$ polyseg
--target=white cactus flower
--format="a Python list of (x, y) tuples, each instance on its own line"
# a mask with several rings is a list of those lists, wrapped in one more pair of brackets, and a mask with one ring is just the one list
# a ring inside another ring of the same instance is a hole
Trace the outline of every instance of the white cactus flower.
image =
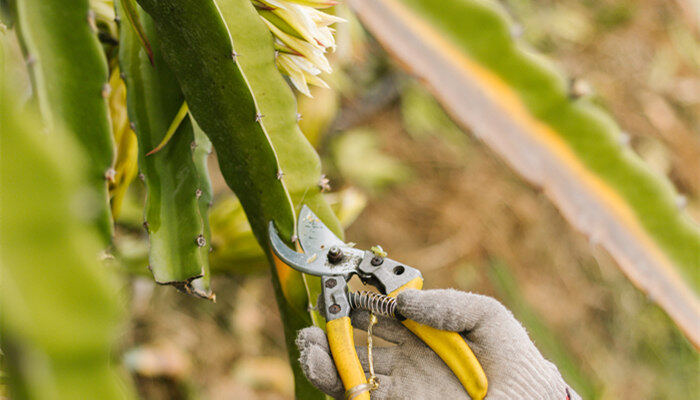
[(275, 39), (276, 59), (279, 70), (289, 77), (291, 82), (296, 89), (307, 96), (311, 96), (308, 85), (329, 87), (319, 76), (322, 72), (331, 73), (331, 68), (325, 54), (334, 51), (336, 47), (334, 35), (334, 30), (330, 25), (346, 20), (319, 10), (337, 4), (335, 0), (252, 0), (259, 12), (263, 21), (268, 26)]

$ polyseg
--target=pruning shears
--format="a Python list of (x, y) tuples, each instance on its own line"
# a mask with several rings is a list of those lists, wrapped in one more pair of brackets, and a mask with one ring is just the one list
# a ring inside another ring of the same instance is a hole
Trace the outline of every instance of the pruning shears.
[[(274, 254), (287, 265), (300, 272), (321, 277), (322, 289), (322, 313), (325, 317), (328, 340), (334, 361), (346, 391), (346, 398), (370, 400), (369, 386), (355, 349), (350, 314), (353, 309), (367, 309), (376, 314), (397, 318), (407, 328), (431, 348), (453, 372), (472, 399), (484, 399), (487, 389), (487, 379), (479, 362), (463, 338), (456, 332), (444, 331), (406, 319), (397, 313), (395, 297), (404, 289), (422, 289), (423, 279), (419, 270), (385, 257), (377, 252), (361, 250), (345, 243), (329, 230), (307, 206), (302, 207), (298, 220), (298, 231), (299, 243), (304, 253), (297, 252), (288, 247), (280, 237), (272, 221), (269, 225), (269, 237)], [(347, 285), (352, 275), (357, 275), (363, 283), (376, 287), (380, 293), (350, 292)]]

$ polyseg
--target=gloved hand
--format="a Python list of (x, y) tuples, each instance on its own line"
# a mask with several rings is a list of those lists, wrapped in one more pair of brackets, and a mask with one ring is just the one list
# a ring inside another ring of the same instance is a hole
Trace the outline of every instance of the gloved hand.
[[(491, 297), (449, 289), (445, 290), (405, 290), (397, 296), (397, 311), (407, 318), (439, 329), (460, 332), (482, 365), (488, 380), (487, 400), (549, 399), (554, 400), (581, 399), (566, 383), (554, 364), (544, 359), (528, 336), (524, 328), (503, 305)], [(379, 388), (371, 393), (372, 400), (469, 399), (468, 395), (452, 372), (434, 352), (396, 320), (378, 317), (379, 321), (372, 329), (375, 335), (397, 345), (373, 348), (374, 369), (380, 383)], [(314, 386), (337, 399), (343, 399), (344, 389), (331, 356), (326, 335), (320, 328), (310, 327), (299, 331), (297, 345), (301, 351), (300, 362), (304, 373)], [(351, 314), (353, 327), (365, 330), (369, 323), (369, 314), (365, 311), (358, 311)], [(364, 370), (368, 371), (366, 346), (357, 346), (357, 352)]]

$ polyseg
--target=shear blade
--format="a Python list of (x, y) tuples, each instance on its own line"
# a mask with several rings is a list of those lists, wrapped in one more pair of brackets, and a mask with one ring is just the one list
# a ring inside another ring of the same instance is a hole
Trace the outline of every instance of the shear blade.
[[(307, 206), (303, 206), (298, 219), (299, 240), (304, 253), (300, 253), (289, 248), (279, 236), (273, 222), (269, 223), (269, 234), (272, 250), (281, 260), (291, 267), (301, 272), (316, 276), (343, 275), (355, 273), (362, 259), (364, 252), (348, 246), (327, 228), (320, 220)], [(333, 264), (328, 261), (328, 251), (332, 246), (337, 246), (343, 251), (343, 258), (338, 262)]]
[(308, 274), (316, 275), (316, 269), (313, 267), (314, 259), (311, 263), (307, 262), (309, 260), (309, 256), (305, 254), (296, 252), (288, 247), (279, 236), (279, 234), (272, 220), (269, 224), (269, 234), (272, 250), (283, 262), (295, 269)]
[(311, 253), (317, 252), (333, 246), (346, 247), (347, 245), (341, 240), (328, 228), (323, 223), (311, 210), (308, 206), (303, 205), (298, 218), (297, 226), (300, 244), (305, 253)]

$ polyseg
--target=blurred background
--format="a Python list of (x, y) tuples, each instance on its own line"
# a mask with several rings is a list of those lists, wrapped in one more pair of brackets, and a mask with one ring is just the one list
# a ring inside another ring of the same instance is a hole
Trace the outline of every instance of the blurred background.
[[(335, 71), (328, 79), (333, 89), (313, 89), (313, 99), (298, 95), (302, 130), (321, 154), (331, 196), (346, 230), (346, 239), (365, 249), (379, 243), (392, 257), (423, 270), (427, 289), (449, 287), (491, 295), (504, 302), (525, 325), (540, 350), (560, 368), (566, 379), (586, 399), (690, 399), (700, 394), (700, 358), (667, 316), (627, 280), (610, 256), (573, 229), (543, 194), (526, 183), (487, 147), (455, 126), (429, 93), (404, 73), (342, 7), (337, 13), (350, 21), (337, 26), (338, 51), (330, 57)], [(186, 296), (169, 287), (155, 285), (146, 268), (146, 243), (142, 220), (144, 186), (137, 178), (126, 196), (118, 225), (116, 250), (136, 274), (125, 275), (130, 321), (120, 344), (125, 363), (144, 399), (293, 399), (293, 380), (286, 356), (283, 333), (265, 261), (247, 227), (244, 214), (226, 186), (214, 158), (209, 162), (216, 197), (211, 215), (215, 303)], [(658, 172), (669, 177), (686, 198), (688, 213), (700, 221), (700, 50), (696, 18), (690, 0), (561, 0), (557, 1), (511, 0), (502, 1), (522, 29), (523, 38), (566, 70), (576, 90), (593, 91), (596, 101), (609, 111), (629, 135), (629, 145)]]

